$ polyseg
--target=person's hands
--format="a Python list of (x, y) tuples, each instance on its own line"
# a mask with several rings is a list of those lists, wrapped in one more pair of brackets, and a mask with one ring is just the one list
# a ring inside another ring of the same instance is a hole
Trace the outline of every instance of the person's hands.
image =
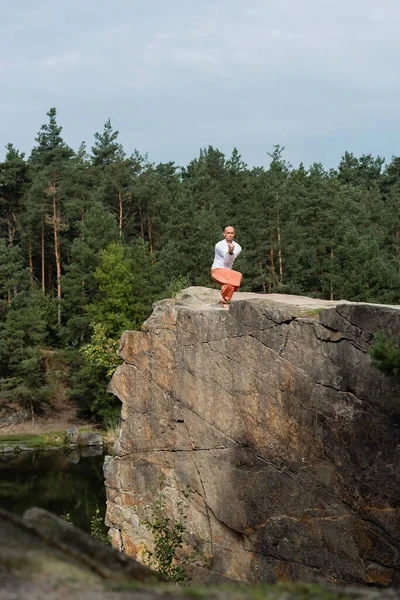
[(234, 252), (234, 246), (233, 242), (228, 242), (228, 253), (232, 255)]

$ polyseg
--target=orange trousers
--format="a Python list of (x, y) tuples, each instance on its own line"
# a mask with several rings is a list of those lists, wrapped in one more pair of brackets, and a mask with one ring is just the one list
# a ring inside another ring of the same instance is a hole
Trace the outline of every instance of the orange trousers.
[(221, 293), (222, 299), (226, 302), (230, 302), (235, 291), (237, 291), (239, 288), (235, 286), (228, 284), (224, 284), (221, 288)]
[(224, 269), (213, 269), (211, 272), (211, 276), (214, 281), (221, 285), (221, 297), (224, 302), (230, 302), (235, 291), (239, 289), (242, 277), (242, 276), (239, 272), (228, 269)]

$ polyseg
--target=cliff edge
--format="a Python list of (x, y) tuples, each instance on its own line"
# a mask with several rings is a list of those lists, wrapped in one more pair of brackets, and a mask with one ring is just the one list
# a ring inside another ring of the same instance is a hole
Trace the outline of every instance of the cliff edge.
[[(368, 351), (375, 332), (380, 329), (400, 338), (400, 308), (357, 303), (323, 301), (293, 296), (236, 293), (229, 310), (218, 307), (218, 291), (205, 288), (187, 288), (174, 299), (159, 302), (141, 330), (124, 332), (119, 352), (124, 361), (111, 380), (110, 389), (122, 402), (121, 429), (115, 456), (106, 461), (107, 517), (115, 545), (132, 557), (140, 557), (141, 542), (151, 545), (148, 531), (140, 522), (153, 500), (161, 472), (165, 476), (168, 511), (176, 517), (180, 500), (186, 501), (189, 552), (196, 548), (198, 565), (209, 568), (210, 580), (218, 575), (244, 581), (316, 580), (386, 586), (400, 586), (400, 379), (383, 375), (372, 366)], [(184, 497), (186, 486), (190, 486), (189, 498)]]

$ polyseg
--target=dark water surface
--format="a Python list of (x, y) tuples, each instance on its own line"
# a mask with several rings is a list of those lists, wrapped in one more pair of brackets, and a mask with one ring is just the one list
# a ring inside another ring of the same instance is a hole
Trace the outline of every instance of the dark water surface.
[(85, 530), (90, 532), (90, 521), (98, 507), (100, 516), (104, 519), (106, 499), (103, 471), (104, 455), (102, 450), (85, 449), (68, 452), (62, 449), (48, 451), (36, 451), (24, 452), (14, 455), (0, 454), (0, 507), (17, 514), (22, 515), (26, 509), (34, 506), (43, 508), (52, 512), (59, 516), (69, 514), (73, 524)]

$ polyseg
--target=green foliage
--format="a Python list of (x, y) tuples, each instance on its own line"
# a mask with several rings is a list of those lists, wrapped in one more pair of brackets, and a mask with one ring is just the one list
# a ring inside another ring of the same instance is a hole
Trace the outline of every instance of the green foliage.
[(118, 358), (117, 353), (120, 341), (106, 336), (106, 326), (102, 323), (97, 323), (93, 325), (93, 334), (90, 342), (81, 348), (81, 352), (85, 362), (93, 368), (96, 373), (99, 371), (104, 372), (107, 381), (111, 379), (112, 375), (116, 368), (122, 361)]
[[(103, 326), (105, 338), (116, 340), (124, 329), (138, 329), (150, 314), (154, 300), (174, 295), (188, 285), (211, 285), (210, 274), (214, 248), (226, 225), (233, 225), (243, 252), (234, 266), (243, 273), (242, 291), (297, 293), (322, 298), (400, 304), (400, 157), (395, 157), (385, 166), (383, 158), (345, 152), (336, 169), (326, 170), (320, 163), (293, 168), (285, 157), (285, 148), (276, 144), (267, 155), (268, 164), (249, 169), (235, 147), (229, 157), (213, 146), (206, 146), (185, 167), (177, 168), (172, 161), (155, 165), (136, 149), (128, 156), (119, 140), (119, 134), (107, 120), (102, 131), (95, 134), (89, 153), (83, 143), (76, 152), (64, 142), (55, 107), (49, 110), (28, 159), (9, 143), (0, 168), (0, 346), (2, 390), (25, 403), (30, 393), (38, 404), (51, 393), (40, 359), (41, 344), (74, 350), (71, 396), (78, 398), (84, 414), (95, 416), (115, 410), (106, 391), (108, 369), (94, 353), (88, 361), (78, 349), (88, 344), (94, 345), (94, 325)], [(28, 330), (29, 319), (33, 323), (32, 336)], [(34, 306), (27, 297), (36, 298)]]
[(100, 266), (95, 269), (94, 274), (99, 290), (95, 300), (85, 308), (93, 323), (101, 323), (108, 335), (119, 336), (126, 329), (138, 329), (144, 320), (151, 313), (151, 302), (156, 292), (152, 292), (152, 281), (153, 271), (157, 270), (152, 264), (146, 247), (143, 242), (137, 242), (134, 247), (128, 248), (116, 243), (111, 244), (101, 252)]
[(92, 160), (94, 165), (104, 167), (123, 158), (124, 154), (121, 144), (117, 142), (119, 132), (113, 130), (110, 119), (108, 119), (104, 126), (103, 133), (95, 133), (95, 143), (92, 149), (93, 156)]
[(68, 397), (80, 399), (82, 416), (90, 417), (105, 423), (117, 419), (120, 411), (120, 402), (112, 395), (107, 392), (108, 383), (115, 369), (121, 362), (116, 353), (119, 346), (119, 340), (107, 336), (105, 326), (101, 324), (94, 324), (93, 334), (90, 341), (84, 346), (72, 358), (72, 374), (70, 379), (71, 389)]
[(4, 317), (0, 322), (0, 373), (2, 377), (0, 384), (0, 392), (2, 397), (19, 402), (24, 406), (30, 406), (32, 410), (41, 403), (49, 400), (53, 390), (51, 385), (47, 382), (41, 350), (47, 338), (45, 315), (39, 294), (32, 292), (19, 292), (13, 298)]
[(166, 298), (175, 298), (180, 291), (190, 286), (190, 279), (186, 276), (179, 275), (178, 277), (173, 277), (170, 282), (166, 289), (164, 294)]
[(47, 449), (58, 447), (62, 448), (64, 443), (65, 430), (64, 432), (55, 432), (40, 434), (5, 434), (0, 435), (0, 444), (14, 447), (16, 451), (22, 446), (38, 449), (38, 450)]
[(0, 238), (0, 309), (5, 310), (7, 305), (11, 302), (11, 297), (16, 295), (20, 288), (26, 289), (27, 285), (27, 271), (25, 267), (21, 251), (19, 247), (9, 247), (4, 238)]
[(72, 521), (71, 514), (68, 512), (60, 516), (68, 523), (73, 524)]
[(76, 347), (88, 341), (90, 333), (90, 317), (85, 308), (96, 299), (99, 291), (95, 273), (101, 262), (101, 256), (103, 251), (118, 240), (118, 231), (114, 217), (101, 203), (94, 203), (88, 210), (83, 221), (78, 225), (79, 236), (74, 239), (71, 249), (71, 263), (65, 267), (65, 274), (63, 278), (63, 288), (64, 292), (63, 309), (65, 316), (66, 324), (62, 330), (62, 339), (67, 343)]
[(168, 579), (177, 583), (186, 583), (187, 577), (184, 568), (177, 564), (178, 552), (183, 546), (186, 529), (186, 523), (187, 517), (184, 512), (183, 502), (179, 502), (177, 506), (179, 519), (176, 523), (166, 515), (165, 478), (160, 475), (160, 489), (151, 507), (148, 507), (149, 512), (149, 516), (141, 521), (152, 534), (153, 538), (154, 549), (150, 550), (147, 546), (143, 545), (143, 557), (145, 562), (149, 567), (153, 568)]
[(374, 343), (370, 350), (370, 354), (374, 365), (382, 372), (392, 375), (399, 375), (400, 371), (400, 349), (396, 339), (392, 336), (389, 336), (380, 330), (374, 337)]
[(107, 447), (107, 454), (114, 454), (114, 445), (117, 440), (119, 436), (120, 428), (120, 418), (115, 417), (103, 420), (103, 440)]
[(104, 520), (100, 513), (100, 510), (97, 506), (95, 512), (92, 516), (90, 523), (91, 524), (90, 529), (90, 534), (94, 537), (103, 541), (109, 544), (111, 543), (110, 536), (104, 530)]
[(47, 113), (48, 118), (48, 122), (42, 125), (36, 139), (37, 145), (33, 149), (30, 158), (30, 162), (35, 172), (45, 174), (47, 178), (54, 179), (55, 175), (59, 177), (66, 163), (74, 154), (73, 150), (66, 144), (61, 136), (62, 127), (57, 124), (57, 115), (56, 108), (52, 107)]
[(106, 389), (113, 372), (120, 362), (116, 354), (119, 344), (119, 338), (124, 329), (137, 329), (150, 313), (152, 296), (151, 291), (152, 282), (151, 278), (152, 272), (155, 268), (152, 264), (144, 242), (139, 242), (129, 249), (118, 243), (112, 243), (100, 252), (100, 264), (94, 271), (93, 276), (98, 286), (99, 290), (92, 302), (85, 307), (85, 311), (88, 316), (90, 325), (93, 332), (89, 341), (81, 349), (83, 363), (79, 367), (79, 374), (75, 374), (75, 383), (81, 384), (73, 390), (73, 396), (85, 398), (86, 412), (102, 421), (112, 419), (118, 410), (119, 405), (113, 396), (107, 393)]
[[(105, 530), (105, 526), (103, 516), (102, 518), (100, 510), (97, 506), (94, 513), (90, 519), (90, 535), (108, 544), (111, 544), (111, 540), (109, 535)], [(60, 516), (68, 523), (73, 525), (71, 514), (68, 512)]]
[(133, 293), (134, 277), (132, 261), (126, 258), (123, 246), (114, 242), (101, 252), (101, 259), (100, 266), (95, 269), (94, 276), (98, 284), (99, 291), (95, 300), (86, 309), (92, 323), (101, 323), (108, 335), (120, 335), (125, 328), (137, 329), (137, 325), (135, 321)]

